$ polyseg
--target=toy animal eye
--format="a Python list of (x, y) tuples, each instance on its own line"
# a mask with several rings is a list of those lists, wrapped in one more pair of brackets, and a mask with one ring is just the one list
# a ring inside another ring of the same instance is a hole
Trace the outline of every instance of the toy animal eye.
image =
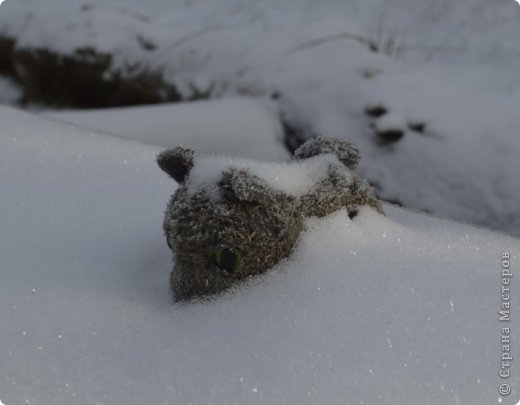
[(241, 261), (241, 255), (238, 250), (234, 251), (230, 249), (224, 248), (226, 249), (219, 249), (215, 252), (214, 256), (215, 264), (220, 268), (231, 272), (236, 270), (240, 267)]

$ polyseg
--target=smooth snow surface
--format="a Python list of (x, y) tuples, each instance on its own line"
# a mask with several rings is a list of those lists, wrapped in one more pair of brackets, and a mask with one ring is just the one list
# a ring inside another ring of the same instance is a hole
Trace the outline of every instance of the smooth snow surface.
[(208, 153), (223, 153), (237, 156), (269, 160), (286, 160), (290, 156), (283, 144), (283, 130), (277, 116), (260, 102), (247, 98), (232, 98), (228, 99), (147, 106), (96, 110), (62, 111), (44, 111), (44, 115), (107, 133), (138, 140), (159, 146), (172, 148), (180, 145), (185, 147), (194, 148), (199, 152)]
[[(365, 209), (352, 221), (343, 210), (320, 220), (311, 219), (294, 255), (264, 277), (254, 279), (247, 285), (205, 303), (172, 304), (167, 282), (172, 260), (161, 230), (163, 210), (176, 184), (159, 170), (154, 159), (160, 148), (91, 132), (6, 108), (0, 108), (0, 173), (2, 226), (0, 230), (0, 397), (5, 404), (299, 404), (495, 404), (498, 398), (501, 323), (499, 319), (501, 252), (511, 253), (512, 284), (511, 313), (512, 342), (518, 342), (520, 307), (516, 275), (520, 266), (520, 241), (503, 235), (419, 214), (386, 205), (387, 218)], [(510, 400), (520, 398), (520, 371), (513, 361)], [(520, 358), (518, 343), (512, 345), (512, 357)]]

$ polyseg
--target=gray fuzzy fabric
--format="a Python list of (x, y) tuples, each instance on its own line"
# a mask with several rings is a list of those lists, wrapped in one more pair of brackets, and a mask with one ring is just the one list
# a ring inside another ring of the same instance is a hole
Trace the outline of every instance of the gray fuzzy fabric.
[(179, 183), (179, 187), (173, 195), (166, 209), (163, 226), (168, 244), (174, 253), (174, 267), (169, 281), (176, 301), (216, 294), (252, 276), (263, 273), (290, 255), (305, 223), (305, 219), (310, 216), (323, 217), (345, 206), (351, 217), (355, 216), (360, 206), (369, 205), (382, 214), (384, 213), (369, 184), (352, 171), (359, 159), (359, 150), (349, 143), (331, 138), (319, 137), (308, 141), (295, 151), (294, 159), (317, 158), (321, 155), (332, 154), (337, 157), (337, 164), (330, 164), (325, 178), (316, 184), (308, 193), (298, 197), (270, 189), (265, 181), (253, 175), (246, 169), (230, 168), (223, 171), (217, 184), (217, 199), (211, 185), (193, 193), (190, 189), (189, 174), (194, 164), (195, 152), (180, 147), (161, 153), (158, 157), (159, 166)]
[(348, 168), (354, 170), (357, 166), (357, 164), (360, 159), (360, 153), (358, 147), (347, 142), (336, 139), (323, 136), (317, 136), (319, 137), (311, 138), (294, 151), (293, 159), (303, 159), (323, 154), (332, 154), (336, 156), (340, 162), (344, 164)]

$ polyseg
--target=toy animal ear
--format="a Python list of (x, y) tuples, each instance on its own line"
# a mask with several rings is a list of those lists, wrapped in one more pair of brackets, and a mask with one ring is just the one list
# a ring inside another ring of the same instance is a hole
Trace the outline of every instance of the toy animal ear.
[(271, 204), (273, 195), (267, 184), (259, 178), (251, 174), (246, 170), (241, 170), (231, 169), (223, 173), (223, 176), (219, 183), (219, 185), (223, 192), (224, 198), (234, 198), (244, 202), (254, 202), (266, 205)]
[(358, 148), (354, 145), (348, 142), (324, 136), (320, 136), (310, 139), (303, 144), (297, 149), (295, 151), (293, 157), (295, 159), (303, 159), (322, 154), (334, 154), (347, 168), (354, 170), (360, 159), (360, 153)]
[(180, 147), (175, 147), (177, 148), (167, 150), (160, 153), (157, 157), (157, 162), (160, 168), (172, 177), (176, 182), (181, 183), (186, 179), (193, 166), (193, 161), (194, 151)]

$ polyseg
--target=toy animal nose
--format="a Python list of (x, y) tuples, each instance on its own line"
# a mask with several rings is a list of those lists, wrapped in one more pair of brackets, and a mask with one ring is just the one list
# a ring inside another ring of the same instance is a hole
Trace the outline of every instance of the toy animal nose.
[(171, 286), (174, 296), (175, 301), (182, 301), (211, 294), (214, 293), (208, 279), (204, 279), (200, 280), (178, 280), (181, 281)]
[(191, 261), (186, 262), (181, 259), (177, 259), (173, 270), (170, 276), (170, 286), (174, 296), (174, 301), (181, 301), (190, 299), (196, 297), (211, 294), (214, 287), (207, 276), (208, 272), (201, 268), (201, 266), (191, 262)]

